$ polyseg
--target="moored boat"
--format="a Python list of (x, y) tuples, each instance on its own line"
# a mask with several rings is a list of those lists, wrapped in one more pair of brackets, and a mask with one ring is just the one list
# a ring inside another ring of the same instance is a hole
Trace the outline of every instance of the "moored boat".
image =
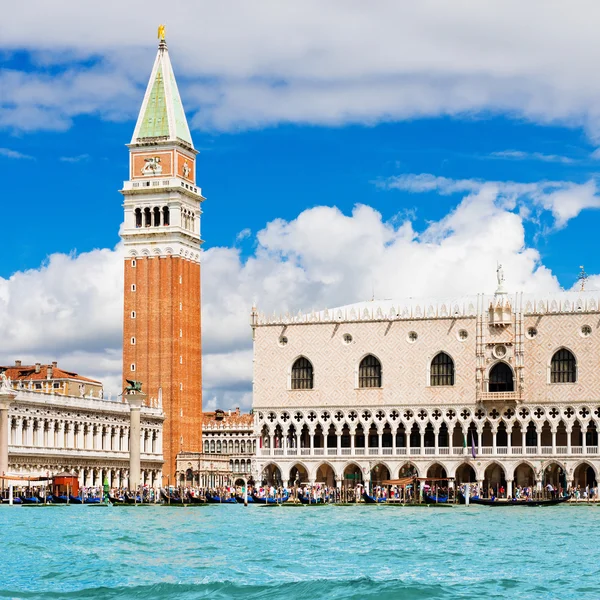
[[(514, 499), (510, 500), (496, 499), (469, 498), (469, 504), (497, 507), (512, 507), (519, 506), (536, 507), (553, 506), (565, 503), (569, 501), (572, 495), (569, 495), (559, 498), (544, 500), (520, 500)], [(460, 504), (465, 504), (466, 500), (464, 495), (460, 492), (459, 497)]]
[(20, 501), (24, 504), (39, 504), (43, 502), (38, 497), (32, 496), (34, 497), (22, 497)]
[(371, 496), (364, 491), (363, 491), (362, 495), (363, 501), (367, 504), (378, 504), (387, 502), (387, 498), (380, 498), (378, 499), (372, 496)]
[(443, 495), (433, 496), (429, 494), (425, 493), (423, 495), (423, 499), (426, 504), (448, 504), (449, 500), (447, 496)]

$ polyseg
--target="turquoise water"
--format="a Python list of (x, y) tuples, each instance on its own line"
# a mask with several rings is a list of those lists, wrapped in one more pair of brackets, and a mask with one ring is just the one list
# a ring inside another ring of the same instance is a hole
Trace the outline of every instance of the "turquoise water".
[(402, 508), (367, 506), (346, 507), (268, 508), (234, 505), (191, 508), (66, 506), (46, 508), (0, 507), (0, 536), (2, 551), (0, 566), (0, 598), (23, 599), (79, 599), (171, 598), (181, 600), (236, 598), (256, 599), (453, 598), (600, 598), (600, 506), (492, 509), (483, 507), (429, 508)]

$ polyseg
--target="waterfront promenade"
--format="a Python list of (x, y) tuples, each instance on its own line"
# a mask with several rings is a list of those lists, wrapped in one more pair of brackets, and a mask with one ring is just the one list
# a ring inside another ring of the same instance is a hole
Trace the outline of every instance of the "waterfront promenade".
[(207, 598), (441, 598), (505, 598), (517, 594), (519, 598), (597, 598), (600, 521), (600, 508), (590, 505), (534, 509), (522, 507), (499, 512), (481, 507), (456, 507), (450, 510), (356, 506), (287, 509), (239, 506), (186, 509), (156, 506), (136, 508), (57, 507), (46, 509), (0, 507), (0, 525), (5, 552), (0, 577), (0, 598), (57, 599), (176, 598), (180, 600)]

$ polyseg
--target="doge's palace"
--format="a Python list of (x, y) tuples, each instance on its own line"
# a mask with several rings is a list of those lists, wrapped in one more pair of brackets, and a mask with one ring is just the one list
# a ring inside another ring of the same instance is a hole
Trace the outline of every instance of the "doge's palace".
[(251, 319), (254, 343), (254, 428), (258, 438), (256, 478), (291, 485), (295, 482), (322, 482), (337, 486), (366, 482), (376, 483), (408, 474), (424, 477), (455, 477), (457, 482), (476, 482), (487, 487), (503, 485), (510, 495), (515, 485), (593, 486), (599, 471), (598, 432), (600, 425), (600, 292), (564, 292), (552, 295), (507, 294), (503, 289), (504, 277), (499, 267), (497, 293), (445, 300), (371, 301), (305, 314), (268, 317), (253, 308)]

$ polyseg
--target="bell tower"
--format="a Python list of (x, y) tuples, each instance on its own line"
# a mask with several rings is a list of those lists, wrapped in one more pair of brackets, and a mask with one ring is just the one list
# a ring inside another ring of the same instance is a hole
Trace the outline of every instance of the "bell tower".
[(123, 378), (142, 381), (148, 402), (161, 401), (166, 418), (163, 430), (163, 477), (174, 478), (177, 454), (182, 451), (200, 452), (202, 411), (200, 248), (200, 222), (202, 194), (196, 183), (196, 158), (198, 153), (194, 148), (161, 26), (157, 54), (129, 148), (129, 180), (123, 183), (124, 221), (120, 234), (125, 245), (124, 276)]

